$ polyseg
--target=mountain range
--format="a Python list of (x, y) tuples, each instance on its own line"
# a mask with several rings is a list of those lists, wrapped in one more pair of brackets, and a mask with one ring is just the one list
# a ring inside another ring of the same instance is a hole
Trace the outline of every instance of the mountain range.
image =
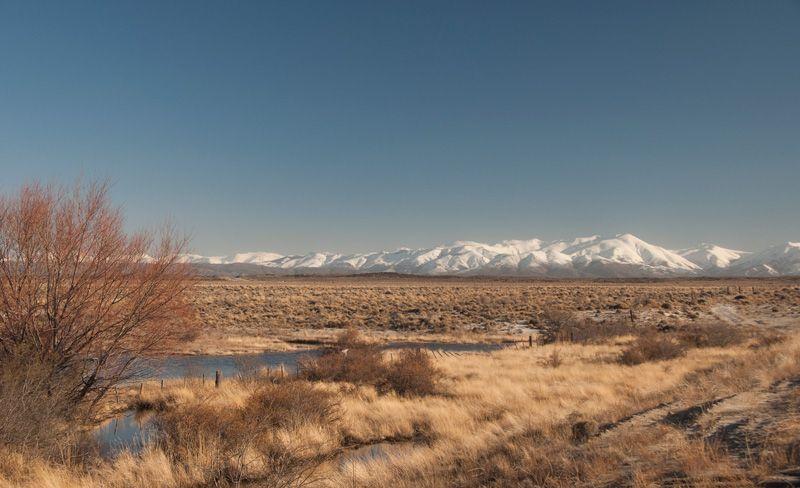
[(690, 276), (749, 276), (760, 277), (800, 275), (800, 242), (788, 242), (757, 252), (733, 250), (707, 243), (690, 249), (672, 250), (648, 243), (629, 233), (611, 237), (591, 236), (567, 240), (545, 241), (537, 239), (504, 241), (494, 244), (465, 241), (430, 248), (393, 250), (358, 254), (341, 254), (318, 252), (301, 255), (284, 255), (268, 252), (241, 253), (228, 256), (203, 256), (189, 253), (183, 257), (185, 261), (196, 266), (206, 274), (349, 274), (386, 272), (419, 275), (455, 275), (522, 276), (563, 278), (570, 277), (667, 277)]

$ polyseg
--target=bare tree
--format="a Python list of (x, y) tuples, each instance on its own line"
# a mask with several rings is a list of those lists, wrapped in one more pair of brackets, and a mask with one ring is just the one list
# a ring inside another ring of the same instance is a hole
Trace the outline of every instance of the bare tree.
[(68, 390), (70, 400), (95, 405), (111, 387), (135, 374), (141, 358), (167, 346), (189, 330), (189, 309), (184, 295), (190, 282), (189, 269), (179, 260), (187, 242), (168, 225), (160, 232), (125, 233), (121, 211), (110, 204), (106, 184), (77, 185), (68, 188), (29, 184), (13, 195), (0, 198), (0, 360), (24, 353), (32, 360), (49, 366), (51, 378), (78, 378)]

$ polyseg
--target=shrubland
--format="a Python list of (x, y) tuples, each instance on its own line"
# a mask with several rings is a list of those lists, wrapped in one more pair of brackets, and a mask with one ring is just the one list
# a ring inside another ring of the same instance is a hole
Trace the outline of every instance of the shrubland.
[[(121, 454), (112, 460), (76, 463), (31, 458), (20, 464), (10, 455), (0, 471), (7, 483), (34, 486), (271, 486), (642, 486), (672, 484), (703, 487), (712, 484), (752, 486), (797, 463), (798, 407), (790, 385), (800, 380), (800, 336), (789, 333), (780, 341), (762, 341), (758, 336), (719, 345), (696, 340), (697, 329), (688, 342), (677, 332), (616, 336), (590, 342), (570, 341), (437, 358), (424, 350), (376, 351), (355, 334), (343, 335), (330, 353), (320, 357), (313, 373), (299, 377), (278, 376), (265, 370), (226, 380), (220, 388), (181, 379), (125, 389), (120, 402), (134, 406), (160, 405), (151, 414), (158, 435), (141, 454)], [(680, 356), (644, 355), (634, 362), (622, 359), (654, 336), (683, 344)], [(739, 412), (761, 427), (748, 432), (747, 449), (734, 433), (740, 424), (730, 413)], [(436, 389), (409, 394), (402, 386), (435, 374)], [(356, 363), (360, 360), (383, 371), (373, 377)], [(367, 446), (377, 446), (378, 456), (352, 454)], [(387, 374), (402, 377), (386, 389)]]

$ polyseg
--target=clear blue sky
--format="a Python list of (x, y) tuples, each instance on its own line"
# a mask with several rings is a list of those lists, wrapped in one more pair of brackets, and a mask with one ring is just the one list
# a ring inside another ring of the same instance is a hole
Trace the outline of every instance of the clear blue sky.
[(193, 249), (208, 254), (250, 250), (301, 252), (313, 250), (354, 251), (435, 244), (461, 239), (489, 241), (533, 237), (548, 239), (600, 233), (630, 232), (655, 243), (679, 248), (704, 240), (747, 249), (800, 238), (800, 2), (758, 1), (344, 2), (294, 1), (212, 2), (0, 2), (0, 191), (9, 191), (25, 180), (72, 181), (78, 176), (111, 179), (115, 201), (125, 206), (131, 227), (154, 224), (169, 216), (194, 235)]

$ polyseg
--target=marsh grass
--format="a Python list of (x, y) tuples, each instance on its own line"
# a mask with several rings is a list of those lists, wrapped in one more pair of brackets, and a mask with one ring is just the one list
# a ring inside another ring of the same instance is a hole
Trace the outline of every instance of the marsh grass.
[(300, 362), (300, 377), (312, 381), (324, 381), (373, 386), (381, 393), (393, 392), (402, 396), (414, 396), (431, 395), (437, 393), (441, 375), (428, 352), (420, 349), (402, 349), (393, 353), (391, 359), (387, 357), (377, 345), (367, 343), (359, 333), (351, 330), (345, 332), (340, 336), (335, 345), (318, 358), (306, 358)]
[(338, 402), (335, 395), (303, 381), (292, 381), (279, 384), (262, 384), (239, 406), (221, 409), (202, 403), (178, 407), (157, 416), (158, 447), (170, 456), (175, 464), (192, 466), (202, 481), (216, 485), (238, 484), (247, 480), (263, 483), (267, 486), (302, 486), (314, 480), (314, 470), (329, 457), (331, 451), (321, 442), (315, 442), (308, 436), (308, 431), (329, 429), (338, 420)]
[(674, 338), (668, 335), (652, 332), (647, 334), (638, 336), (622, 353), (620, 357), (620, 363), (626, 365), (638, 365), (646, 362), (670, 360), (681, 357), (686, 354), (686, 346), (678, 341)]
[[(226, 381), (221, 388), (178, 380), (144, 385), (142, 392), (125, 392), (123, 402), (136, 395), (143, 401), (167, 405), (157, 416), (162, 437), (138, 457), (125, 454), (113, 461), (90, 467), (57, 463), (9, 456), (0, 471), (7, 485), (116, 487), (233, 485), (238, 482), (276, 486), (286, 485), (343, 486), (595, 486), (721, 485), (747, 486), (797, 460), (794, 432), (800, 434), (799, 423), (787, 416), (769, 425), (775, 433), (746, 461), (680, 427), (646, 417), (664, 404), (682, 408), (744, 392), (764, 389), (800, 374), (800, 340), (795, 335), (767, 347), (751, 348), (747, 342), (720, 347), (684, 348), (683, 356), (621, 365), (618, 358), (640, 338), (598, 343), (566, 343), (440, 358), (425, 356), (441, 373), (438, 387), (447, 394), (402, 395), (367, 382), (285, 380)], [(369, 459), (340, 457), (345, 450), (378, 443), (403, 443), (401, 454)], [(677, 342), (677, 334), (661, 333), (656, 336)], [(555, 354), (560, 359), (558, 367), (545, 366)], [(421, 358), (409, 356), (408, 364), (416, 365)], [(575, 428), (582, 421), (587, 428)]]

